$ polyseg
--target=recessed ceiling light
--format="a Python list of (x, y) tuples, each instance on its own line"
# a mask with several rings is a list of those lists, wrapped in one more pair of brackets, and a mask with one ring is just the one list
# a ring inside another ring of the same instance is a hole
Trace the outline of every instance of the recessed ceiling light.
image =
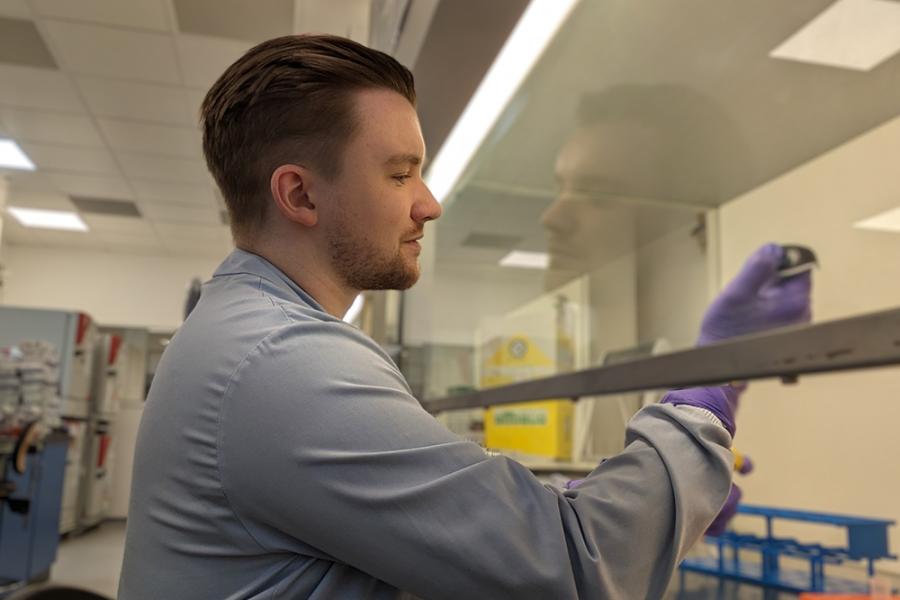
[(10, 139), (4, 139), (0, 138), (0, 168), (4, 168), (26, 170), (34, 171), (36, 168), (34, 164), (21, 149), (16, 142)]
[(898, 207), (858, 222), (853, 225), (854, 228), (861, 229), (879, 231), (900, 233), (900, 207)]
[(427, 174), (427, 183), (438, 202), (443, 202), (453, 189), (474, 154), (513, 95), (517, 90), (575, 5), (577, 0), (532, 0), (529, 4), (487, 73), (432, 162)]
[(539, 269), (546, 269), (549, 264), (549, 255), (546, 253), (522, 251), (512, 251), (503, 258), (500, 262), (500, 266), (511, 267)]
[(900, 3), (895, 0), (838, 0), (769, 54), (770, 57), (863, 71), (870, 70), (900, 51)]
[(42, 228), (84, 232), (88, 231), (88, 227), (79, 216), (77, 213), (69, 211), (63, 211), (36, 209), (16, 207), (9, 207), (8, 210), (23, 226), (35, 228)]

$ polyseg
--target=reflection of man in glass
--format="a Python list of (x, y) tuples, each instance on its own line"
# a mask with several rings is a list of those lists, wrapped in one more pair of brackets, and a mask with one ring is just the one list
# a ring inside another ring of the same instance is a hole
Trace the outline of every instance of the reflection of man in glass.
[(546, 287), (553, 288), (636, 249), (639, 244), (677, 226), (695, 222), (698, 213), (745, 189), (754, 176), (735, 125), (713, 101), (687, 88), (670, 85), (623, 85), (584, 97), (577, 112), (578, 126), (559, 151), (555, 169), (561, 192), (541, 218), (548, 235), (549, 266)]
[[(602, 348), (652, 339), (659, 335), (652, 325), (644, 330), (633, 303), (652, 301), (653, 290), (642, 290), (641, 296), (624, 294), (598, 301), (611, 285), (629, 287), (628, 270), (600, 274), (600, 269), (627, 254), (636, 254), (641, 246), (679, 227), (688, 227), (706, 211), (749, 188), (755, 177), (735, 125), (713, 101), (687, 88), (668, 85), (624, 85), (584, 97), (578, 109), (577, 127), (558, 153), (555, 169), (561, 192), (543, 215), (550, 258), (545, 284), (551, 290), (581, 275), (590, 274), (592, 361), (599, 360), (598, 341)], [(701, 328), (701, 344), (748, 332), (808, 320), (809, 278), (781, 281), (775, 273), (783, 250), (773, 243), (760, 249), (707, 312)], [(592, 421), (593, 434), (611, 455), (625, 443), (619, 407), (608, 402), (598, 406)], [(678, 294), (678, 311), (667, 320), (679, 321), (676, 330), (686, 329), (692, 341), (697, 330), (683, 309), (694, 303), (699, 310), (705, 303), (705, 278), (693, 280), (679, 272)], [(789, 317), (783, 318), (780, 308), (759, 319), (742, 322), (746, 306), (754, 306), (765, 296), (777, 297)], [(725, 387), (690, 390), (692, 406), (704, 406), (703, 395), (725, 394), (734, 405), (742, 388)], [(734, 485), (714, 526), (719, 532), (735, 510), (741, 491)], [(713, 321), (730, 321), (735, 314), (733, 324), (742, 323), (720, 336), (705, 336)], [(598, 327), (594, 317), (607, 323)], [(670, 393), (662, 402), (672, 402)]]

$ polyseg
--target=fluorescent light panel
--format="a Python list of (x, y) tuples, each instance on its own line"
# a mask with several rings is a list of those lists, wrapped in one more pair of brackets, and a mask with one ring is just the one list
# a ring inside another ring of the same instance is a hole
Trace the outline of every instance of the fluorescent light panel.
[(350, 307), (344, 316), (342, 320), (348, 323), (353, 323), (361, 314), (365, 301), (364, 294), (359, 294), (355, 298)]
[(863, 71), (869, 71), (900, 51), (900, 2), (893, 0), (838, 0), (777, 48), (770, 53), (770, 57)]
[(16, 142), (10, 139), (6, 139), (0, 138), (0, 168), (4, 168), (26, 170), (32, 171), (36, 168), (34, 164), (21, 149)]
[(79, 216), (76, 212), (65, 211), (47, 210), (16, 207), (9, 207), (8, 210), (23, 226), (34, 228), (41, 228), (74, 231), (88, 231), (88, 227)]
[(433, 161), (425, 179), (438, 202), (443, 202), (453, 189), (468, 163), (514, 94), (526, 77), (578, 0), (532, 0), (517, 24)]
[(889, 232), (900, 233), (900, 207), (898, 207), (858, 222), (853, 225), (854, 228), (868, 230)]
[(500, 260), (499, 266), (538, 269), (544, 269), (548, 268), (549, 262), (549, 255), (545, 253), (522, 251), (512, 251)]

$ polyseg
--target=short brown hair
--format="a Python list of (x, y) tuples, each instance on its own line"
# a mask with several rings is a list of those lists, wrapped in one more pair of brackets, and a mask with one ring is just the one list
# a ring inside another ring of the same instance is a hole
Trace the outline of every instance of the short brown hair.
[(353, 110), (353, 93), (362, 89), (384, 88), (396, 91), (415, 105), (414, 81), (411, 72), (389, 55), (344, 38), (328, 35), (296, 35), (271, 39), (252, 48), (226, 70), (210, 89), (202, 104), (203, 147), (207, 164), (223, 194), (236, 240), (252, 238), (265, 218), (271, 173), (281, 164), (302, 162), (315, 168), (331, 180), (339, 174), (344, 149), (359, 124)]

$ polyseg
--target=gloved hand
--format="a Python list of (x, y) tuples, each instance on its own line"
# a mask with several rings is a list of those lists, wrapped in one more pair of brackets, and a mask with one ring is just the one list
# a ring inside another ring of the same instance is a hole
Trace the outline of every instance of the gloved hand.
[(659, 402), (675, 405), (688, 405), (708, 410), (718, 418), (733, 437), (735, 433), (735, 414), (739, 396), (742, 391), (730, 385), (726, 386), (683, 389), (670, 391)]
[(735, 461), (734, 464), (734, 470), (741, 475), (747, 475), (753, 471), (755, 466), (753, 462), (749, 456), (740, 452), (733, 448), (732, 449)]
[(732, 484), (729, 494), (721, 510), (706, 531), (706, 535), (716, 536), (722, 534), (726, 530), (727, 526), (736, 513), (742, 496), (742, 491), (737, 485)]
[(810, 295), (811, 289), (811, 273), (807, 272), (786, 278), (778, 277), (778, 268), (783, 255), (783, 248), (776, 244), (767, 244), (756, 251), (745, 263), (741, 271), (725, 288), (708, 309), (702, 322), (700, 335), (697, 344), (702, 346), (729, 338), (761, 331), (767, 329), (811, 321)]

